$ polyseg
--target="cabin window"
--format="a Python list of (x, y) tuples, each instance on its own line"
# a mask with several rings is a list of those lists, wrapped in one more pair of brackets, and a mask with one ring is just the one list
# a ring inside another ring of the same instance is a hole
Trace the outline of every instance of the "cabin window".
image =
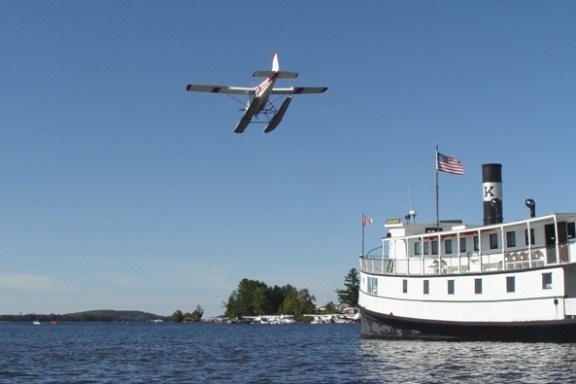
[(507, 276), (506, 279), (506, 289), (508, 293), (512, 293), (515, 292), (515, 277), (513, 276)]
[(552, 289), (552, 274), (551, 272), (549, 273), (543, 273), (542, 276), (542, 289)]
[(524, 230), (525, 236), (525, 245), (534, 245), (535, 243), (534, 229), (532, 227), (530, 230), (530, 238), (528, 235), (528, 229)]
[(447, 239), (446, 241), (445, 239), (445, 253), (448, 254), (452, 254), (452, 241), (451, 239)]
[(435, 240), (431, 242), (432, 254), (433, 255), (438, 255), (438, 242), (439, 241)]
[(416, 242), (415, 244), (414, 242), (414, 254), (418, 256), (419, 255), (421, 254), (421, 244), (420, 242)]
[(571, 222), (567, 223), (567, 233), (568, 239), (572, 239), (576, 238), (576, 225), (574, 222)]
[(448, 289), (448, 293), (449, 295), (453, 295), (454, 294), (455, 286), (455, 281), (453, 280), (448, 280), (447, 283), (448, 283), (447, 287)]
[(477, 235), (473, 237), (473, 247), (475, 248), (473, 248), (475, 252), (479, 251), (479, 238)]
[(506, 232), (506, 246), (510, 248), (511, 247), (516, 247), (516, 240), (515, 231), (508, 231), (510, 232)]
[(460, 238), (459, 245), (460, 251), (461, 253), (465, 253), (466, 251), (466, 238)]
[(498, 235), (495, 233), (491, 234), (489, 236), (490, 249), (497, 249), (498, 247)]
[(481, 278), (477, 278), (474, 280), (475, 286), (475, 294), (482, 294), (482, 280)]
[(368, 293), (373, 294), (377, 294), (378, 288), (378, 279), (373, 277), (368, 277), (367, 282)]
[(402, 290), (403, 288), (403, 293), (407, 293), (408, 289), (408, 282), (405, 278), (403, 281), (403, 285)]
[(424, 251), (424, 255), (429, 255), (430, 251), (429, 253), (429, 242), (425, 241), (427, 242), (424, 242), (423, 247)]
[(423, 294), (428, 295), (429, 293), (429, 280), (423, 280)]

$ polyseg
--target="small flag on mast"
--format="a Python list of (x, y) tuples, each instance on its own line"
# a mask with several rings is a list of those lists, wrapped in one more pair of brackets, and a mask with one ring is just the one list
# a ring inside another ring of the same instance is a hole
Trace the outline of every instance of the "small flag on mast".
[(364, 255), (364, 238), (365, 226), (373, 223), (373, 219), (371, 217), (367, 216), (363, 213), (362, 216), (362, 255)]
[(371, 217), (364, 215), (363, 216), (362, 221), (362, 225), (364, 226), (369, 225), (373, 223), (373, 219)]
[(437, 152), (436, 170), (452, 174), (460, 175), (464, 175), (464, 170), (463, 166), (461, 162), (455, 158), (441, 154), (441, 153)]

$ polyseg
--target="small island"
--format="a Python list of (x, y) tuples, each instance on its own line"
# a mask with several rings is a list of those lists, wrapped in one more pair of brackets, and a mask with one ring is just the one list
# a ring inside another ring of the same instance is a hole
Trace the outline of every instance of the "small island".
[(0, 322), (32, 322), (36, 321), (41, 323), (68, 322), (147, 322), (160, 320), (165, 321), (171, 321), (170, 317), (158, 315), (141, 311), (125, 310), (92, 310), (88, 311), (65, 314), (30, 314), (8, 315), (0, 315)]

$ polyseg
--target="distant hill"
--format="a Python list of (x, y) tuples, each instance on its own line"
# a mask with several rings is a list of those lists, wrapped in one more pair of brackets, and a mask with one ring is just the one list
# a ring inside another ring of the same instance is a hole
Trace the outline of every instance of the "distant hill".
[(52, 321), (63, 322), (147, 322), (153, 320), (161, 319), (165, 321), (170, 321), (170, 317), (158, 315), (141, 311), (107, 310), (92, 310), (88, 311), (66, 314), (32, 314), (10, 315), (0, 315), (0, 321), (7, 322), (31, 322), (35, 320), (42, 322), (48, 322)]

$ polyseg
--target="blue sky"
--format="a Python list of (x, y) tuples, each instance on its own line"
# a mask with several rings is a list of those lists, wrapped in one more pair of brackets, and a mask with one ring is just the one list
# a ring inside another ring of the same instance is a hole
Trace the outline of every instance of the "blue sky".
[[(535, 198), (538, 213), (574, 211), (572, 156), (576, 140), (576, 48), (576, 3), (571, 1), (390, 1), (354, 2), (333, 0), (299, 3), (283, 1), (213, 1), (35, 2), (5, 1), (0, 3), (0, 181), (0, 313), (64, 313), (95, 309), (137, 309), (165, 315), (203, 305), (208, 317), (223, 313), (222, 306), (242, 278), (309, 289), (319, 305), (336, 300), (335, 290), (343, 287), (343, 279), (361, 251), (361, 213), (371, 215), (375, 223), (366, 228), (366, 249), (378, 247), (385, 219), (404, 216), (411, 206), (420, 222), (435, 220), (435, 147), (465, 164), (464, 176), (440, 175), (440, 218), (459, 218), (474, 225), (482, 222), (481, 164), (503, 163), (504, 220), (526, 218), (525, 197)], [(296, 80), (280, 80), (278, 85), (329, 86), (326, 94), (296, 96), (281, 126), (271, 134), (262, 134), (263, 126), (251, 125), (242, 136), (231, 132), (240, 116), (236, 102), (227, 96), (185, 92), (188, 83), (254, 86), (253, 71), (270, 68), (272, 52), (278, 51), (281, 69), (301, 72)]]

